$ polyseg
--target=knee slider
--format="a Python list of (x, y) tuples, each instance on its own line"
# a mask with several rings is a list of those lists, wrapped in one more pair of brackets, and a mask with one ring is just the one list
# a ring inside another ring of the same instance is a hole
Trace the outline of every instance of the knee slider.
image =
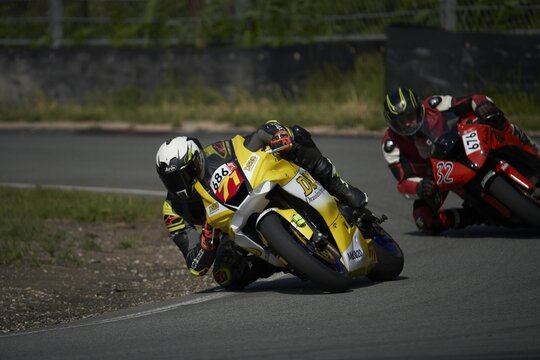
[(413, 211), (413, 215), (415, 223), (418, 229), (425, 233), (429, 233), (430, 234), (437, 230), (438, 226), (437, 222), (439, 220), (436, 214), (435, 214), (426, 206), (416, 206)]
[(213, 271), (213, 277), (214, 279), (220, 286), (225, 287), (229, 286), (232, 282), (232, 276), (231, 271), (229, 268), (225, 267), (221, 267), (218, 269)]

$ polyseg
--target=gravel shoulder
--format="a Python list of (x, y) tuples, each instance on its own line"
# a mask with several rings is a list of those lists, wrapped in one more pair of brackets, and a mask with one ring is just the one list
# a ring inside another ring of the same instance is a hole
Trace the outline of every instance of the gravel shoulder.
[[(183, 257), (178, 249), (170, 239), (160, 220), (156, 219), (154, 224), (89, 224), (72, 222), (52, 225), (59, 226), (81, 234), (93, 234), (100, 250), (80, 250), (76, 252), (76, 262), (64, 262), (42, 261), (40, 265), (17, 264), (9, 266), (0, 266), (0, 306), (2, 310), (0, 321), (0, 333), (6, 333), (34, 329), (91, 317), (108, 312), (177, 297), (207, 289), (216, 286), (211, 276), (193, 277), (186, 267)], [(118, 238), (132, 235), (135, 239), (133, 247), (126, 248), (119, 247)]]

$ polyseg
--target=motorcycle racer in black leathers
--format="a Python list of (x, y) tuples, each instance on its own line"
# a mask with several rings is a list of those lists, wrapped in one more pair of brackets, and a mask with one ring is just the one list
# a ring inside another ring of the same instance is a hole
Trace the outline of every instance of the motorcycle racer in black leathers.
[[(204, 161), (210, 161), (215, 156), (227, 156), (229, 149), (226, 141), (218, 141), (203, 149), (197, 138), (177, 137), (162, 144), (156, 156), (156, 166), (158, 174), (168, 190), (167, 197), (163, 205), (163, 219), (172, 239), (184, 256), (188, 268), (193, 275), (198, 276), (205, 275), (213, 264), (213, 278), (221, 286), (229, 290), (238, 290), (260, 278), (268, 277), (276, 271), (274, 267), (258, 257), (248, 254), (236, 247), (227, 235), (223, 236), (204, 221), (206, 216), (201, 197), (193, 189), (193, 184), (204, 176)], [(366, 194), (341, 179), (332, 163), (321, 154), (308, 131), (297, 125), (287, 127), (275, 120), (270, 120), (245, 138), (245, 146), (253, 152), (268, 145), (273, 149), (280, 149), (282, 157), (304, 168), (334, 196), (339, 200), (353, 208), (363, 208), (367, 203), (368, 199)], [(195, 228), (202, 225), (201, 234)]]

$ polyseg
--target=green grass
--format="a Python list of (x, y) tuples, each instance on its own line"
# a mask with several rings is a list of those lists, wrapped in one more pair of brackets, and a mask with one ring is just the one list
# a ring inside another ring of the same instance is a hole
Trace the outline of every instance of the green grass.
[(117, 248), (120, 249), (129, 249), (134, 247), (135, 245), (135, 243), (133, 239), (123, 239), (118, 243)]
[[(196, 79), (182, 83), (176, 83), (172, 80), (159, 86), (150, 94), (145, 94), (141, 88), (129, 87), (119, 90), (98, 92), (84, 101), (85, 105), (56, 103), (42, 94), (36, 94), (32, 100), (19, 106), (0, 106), (0, 120), (5, 121), (26, 121), (33, 122), (52, 121), (97, 122), (120, 121), (135, 124), (169, 124), (175, 127), (187, 122), (210, 121), (238, 126), (247, 125), (256, 126), (269, 119), (277, 119), (290, 124), (294, 123), (306, 126), (327, 125), (339, 128), (363, 128), (369, 130), (382, 130), (386, 125), (382, 116), (382, 100), (385, 94), (384, 85), (384, 61), (381, 53), (358, 55), (354, 71), (348, 73), (329, 66), (311, 74), (305, 82), (286, 94), (278, 90), (264, 96), (252, 96), (242, 89), (231, 91), (225, 96)], [(540, 112), (540, 88), (533, 92), (499, 91), (487, 89), (485, 93), (493, 98), (511, 120), (525, 129), (540, 130), (540, 123), (537, 116)], [(460, 96), (467, 94), (454, 94)]]
[[(43, 263), (78, 263), (77, 252), (102, 251), (97, 235), (92, 232), (81, 232), (71, 228), (76, 224), (94, 224), (98, 227), (104, 225), (129, 224), (154, 221), (160, 217), (161, 200), (126, 196), (97, 194), (84, 192), (43, 189), (19, 189), (0, 187), (0, 258), (0, 264), (5, 265), (20, 262), (36, 265)], [(133, 239), (117, 238), (118, 248), (127, 249), (134, 247), (136, 243)]]
[(503, 92), (499, 90), (487, 90), (486, 93), (502, 110), (511, 122), (515, 123), (524, 129), (539, 131), (540, 127), (539, 115), (540, 113), (540, 102), (537, 100), (540, 99), (540, 87), (536, 91), (528, 92)]
[(352, 127), (381, 128), (384, 124), (381, 118), (380, 100), (383, 96), (384, 71), (381, 53), (359, 57), (355, 70), (351, 73), (344, 73), (330, 67), (321, 70), (309, 77), (305, 84), (299, 84), (295, 90), (286, 94), (277, 89), (272, 93), (261, 96), (251, 96), (241, 88), (224, 95), (206, 86), (196, 79), (186, 83), (164, 83), (150, 94), (143, 94), (142, 89), (131, 87), (111, 92), (97, 93), (84, 101), (86, 105), (74, 104), (61, 104), (49, 99), (43, 94), (36, 94), (33, 99), (19, 106), (0, 106), (0, 118), (4, 121), (27, 121), (31, 122), (54, 121), (96, 122), (121, 121), (136, 124), (156, 123), (177, 126), (187, 122), (206, 121), (225, 122), (234, 125), (257, 125), (269, 119), (280, 119), (288, 123), (295, 123), (307, 126), (316, 125), (327, 125), (339, 127)]

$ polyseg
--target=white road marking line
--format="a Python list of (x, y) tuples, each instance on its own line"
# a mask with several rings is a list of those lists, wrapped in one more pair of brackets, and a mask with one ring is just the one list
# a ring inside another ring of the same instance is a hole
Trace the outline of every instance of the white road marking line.
[(170, 305), (147, 310), (134, 313), (111, 318), (93, 321), (87, 324), (86, 326), (100, 324), (109, 323), (132, 319), (146, 316), (160, 313), (176, 309), (180, 307), (189, 305), (202, 303), (224, 297), (228, 294), (231, 295), (232, 293), (219, 292), (193, 299)]
[(227, 296), (233, 295), (235, 293), (229, 293), (223, 292), (219, 288), (218, 292), (173, 304), (165, 306), (142, 311), (110, 318), (98, 320), (90, 321), (82, 324), (61, 326), (60, 327), (48, 328), (25, 332), (1, 335), (0, 338), (29, 335), (33, 334), (40, 333), (64, 330), (85, 327), (128, 320), (142, 317), (174, 310), (180, 307), (201, 303), (218, 299)]

